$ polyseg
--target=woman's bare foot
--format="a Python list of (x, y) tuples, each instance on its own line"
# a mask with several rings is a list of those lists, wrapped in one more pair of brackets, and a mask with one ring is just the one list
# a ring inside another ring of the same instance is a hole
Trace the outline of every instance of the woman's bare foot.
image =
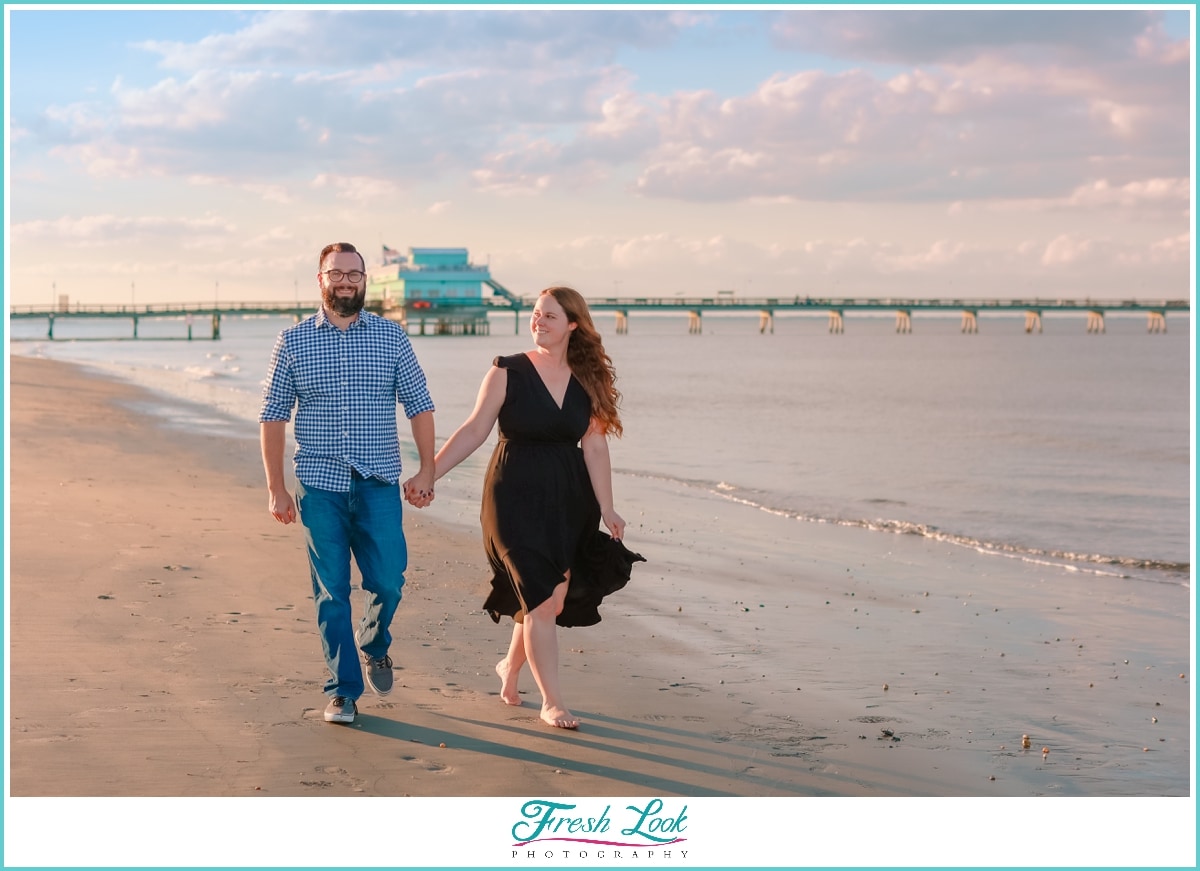
[(580, 721), (565, 708), (555, 706), (553, 707), (543, 707), (541, 714), (541, 719), (549, 725), (559, 728), (570, 729), (577, 729)]
[(520, 672), (512, 673), (507, 658), (498, 662), (495, 669), (502, 682), (500, 694), (502, 701), (511, 706), (521, 706), (521, 701), (517, 687), (517, 679)]

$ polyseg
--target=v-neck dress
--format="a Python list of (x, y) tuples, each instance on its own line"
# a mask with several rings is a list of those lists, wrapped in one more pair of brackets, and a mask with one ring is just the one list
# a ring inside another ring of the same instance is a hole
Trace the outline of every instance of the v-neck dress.
[(563, 626), (591, 625), (600, 621), (598, 607), (603, 597), (627, 584), (633, 562), (643, 560), (599, 529), (600, 512), (579, 444), (591, 421), (591, 401), (582, 385), (572, 374), (560, 409), (526, 353), (497, 357), (492, 364), (507, 371), (506, 396), (498, 416), (499, 439), (487, 469), (480, 516), (486, 555), (493, 573), (490, 593), (483, 607), (496, 623), (503, 614), (521, 622), (524, 614), (548, 600), (568, 569), (572, 572), (566, 603), (556, 622)]

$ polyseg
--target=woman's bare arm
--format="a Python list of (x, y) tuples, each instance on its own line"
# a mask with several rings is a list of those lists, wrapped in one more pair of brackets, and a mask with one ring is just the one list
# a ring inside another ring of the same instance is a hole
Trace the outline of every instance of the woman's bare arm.
[(507, 380), (507, 370), (494, 366), (486, 374), (481, 384), (474, 409), (470, 415), (450, 437), (437, 453), (435, 459), (435, 480), (439, 479), (478, 449), (487, 438), (495, 424), (506, 394)]

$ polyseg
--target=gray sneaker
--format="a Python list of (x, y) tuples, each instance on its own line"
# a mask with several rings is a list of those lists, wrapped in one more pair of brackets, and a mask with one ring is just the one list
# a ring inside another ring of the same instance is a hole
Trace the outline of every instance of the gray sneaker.
[(383, 657), (375, 658), (363, 654), (366, 680), (369, 687), (379, 696), (384, 696), (391, 692), (393, 685), (393, 661), (387, 653)]
[(357, 712), (355, 700), (340, 696), (331, 698), (324, 712), (324, 721), (338, 723), (353, 723)]

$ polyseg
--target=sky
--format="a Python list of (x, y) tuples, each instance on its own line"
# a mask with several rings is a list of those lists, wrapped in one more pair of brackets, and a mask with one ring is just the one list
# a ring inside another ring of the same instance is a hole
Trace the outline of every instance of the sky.
[(6, 6), (7, 65), (6, 267), (9, 304), (49, 305), (61, 294), (78, 303), (249, 302), (316, 298), (316, 254), (329, 241), (351, 241), (378, 265), (383, 247), (465, 247), (500, 283), (522, 295), (565, 282), (589, 296), (711, 296), (723, 289), (747, 297), (1191, 299), (1192, 6), (1003, 9), (730, 7), (698, 5), (653, 8), (153, 7), (134, 10)]

